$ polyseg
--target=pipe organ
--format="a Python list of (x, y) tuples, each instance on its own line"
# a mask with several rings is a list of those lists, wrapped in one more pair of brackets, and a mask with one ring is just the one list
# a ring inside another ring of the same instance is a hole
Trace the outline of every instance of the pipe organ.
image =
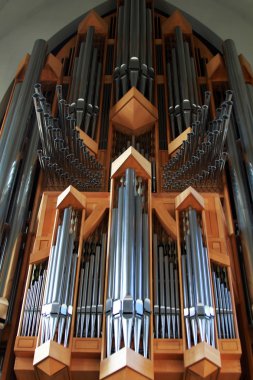
[(34, 380), (59, 379), (125, 379), (128, 375), (135, 379), (235, 379), (253, 379), (252, 334), (253, 312), (253, 258), (252, 169), (253, 71), (243, 55), (238, 56), (233, 42), (227, 39), (219, 49), (210, 44), (180, 11), (170, 12), (163, 1), (139, 0), (118, 0), (105, 3), (102, 12), (93, 10), (85, 15), (68, 37), (63, 35), (58, 47), (48, 53), (46, 41), (36, 41), (31, 55), (25, 55), (18, 68), (1, 128), (0, 155), (0, 361), (2, 379)]

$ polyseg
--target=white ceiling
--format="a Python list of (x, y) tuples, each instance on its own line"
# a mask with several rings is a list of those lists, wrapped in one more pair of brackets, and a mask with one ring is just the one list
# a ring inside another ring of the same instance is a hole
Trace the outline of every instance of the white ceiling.
[[(4, 94), (14, 75), (18, 64), (26, 52), (30, 52), (34, 42), (37, 38), (43, 38), (47, 40), (62, 28), (76, 18), (82, 14), (104, 2), (100, 0), (0, 0), (0, 49), (1, 53), (0, 68), (0, 100)], [(243, 53), (249, 61), (253, 63), (253, 46), (252, 42), (253, 30), (253, 0), (170, 0), (168, 2), (191, 15), (201, 22), (223, 39), (232, 38), (235, 42), (237, 47), (238, 53)]]

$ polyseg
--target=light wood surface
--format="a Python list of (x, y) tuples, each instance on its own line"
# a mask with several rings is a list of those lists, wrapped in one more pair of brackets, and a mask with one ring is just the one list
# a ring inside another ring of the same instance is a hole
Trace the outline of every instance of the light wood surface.
[(175, 199), (175, 206), (176, 210), (181, 211), (188, 208), (188, 207), (192, 207), (198, 211), (202, 211), (203, 210), (205, 206), (205, 202), (203, 197), (193, 188), (192, 187), (188, 187), (188, 188), (179, 194)]
[(93, 155), (97, 155), (98, 151), (98, 144), (89, 136), (83, 131), (79, 128), (81, 127), (76, 126), (76, 130), (79, 132), (80, 140), (81, 138), (88, 149)]
[(192, 130), (191, 126), (184, 131), (176, 138), (169, 143), (168, 146), (168, 151), (169, 155), (173, 154), (182, 144), (184, 140), (187, 140), (187, 136)]
[(78, 34), (82, 36), (85, 35), (89, 26), (94, 26), (95, 30), (95, 33), (98, 34), (106, 35), (108, 30), (108, 25), (103, 18), (98, 15), (98, 13), (93, 10), (92, 9), (87, 15), (80, 23), (78, 27)]
[(150, 179), (151, 177), (151, 163), (142, 156), (136, 149), (131, 146), (123, 153), (112, 163), (111, 168), (111, 178), (120, 177), (124, 175), (125, 171), (127, 168), (131, 168), (135, 169), (137, 177), (138, 176), (140, 176), (145, 179)]
[(151, 103), (133, 86), (113, 107), (110, 112), (110, 120), (112, 121), (114, 128), (125, 134), (128, 134), (138, 136), (152, 129), (153, 126), (158, 117), (158, 112), (155, 106)]
[(60, 194), (57, 199), (57, 203), (56, 208), (61, 209), (71, 206), (74, 208), (81, 209), (86, 208), (86, 198), (84, 194), (80, 192), (72, 186), (70, 186)]
[(117, 352), (113, 354), (108, 358), (101, 361), (100, 368), (100, 379), (109, 379), (113, 378), (112, 375), (120, 371), (124, 371), (120, 375), (124, 377), (124, 372), (126, 368), (129, 368), (138, 374), (137, 376), (134, 376), (133, 379), (138, 379), (138, 375), (143, 376), (148, 379), (154, 379), (153, 367), (153, 363), (150, 359), (146, 359), (141, 355), (136, 353), (132, 350), (127, 348), (123, 348)]

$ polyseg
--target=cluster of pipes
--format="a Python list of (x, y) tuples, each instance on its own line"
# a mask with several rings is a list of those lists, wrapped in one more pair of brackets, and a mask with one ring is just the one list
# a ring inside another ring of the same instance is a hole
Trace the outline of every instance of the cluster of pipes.
[(188, 42), (184, 40), (181, 28), (178, 26), (175, 27), (175, 38), (176, 44), (171, 50), (171, 55), (169, 61), (167, 64), (167, 76), (169, 92), (168, 96), (169, 104), (169, 109), (170, 123), (172, 135), (172, 139), (174, 139), (190, 126), (196, 119), (199, 102), (198, 89), (198, 84), (195, 65), (194, 58), (190, 53), (190, 47)]
[[(30, 201), (34, 182), (37, 163), (37, 148), (39, 140), (38, 131), (35, 126), (35, 122), (32, 116), (32, 102), (33, 84), (39, 80), (40, 74), (43, 67), (47, 49), (47, 45), (45, 41), (41, 40), (37, 40), (34, 45), (28, 64), (24, 80), (22, 84), (16, 83), (14, 89), (11, 103), (2, 130), (0, 144), (0, 258), (0, 297), (4, 298), (9, 305), (9, 310), (11, 310), (14, 302), (17, 285), (18, 284), (20, 267), (22, 263), (22, 248), (26, 239), (27, 229), (27, 220), (31, 205)], [(1, 321), (0, 325), (0, 329), (3, 328), (6, 321)], [(8, 318), (9, 311), (6, 318), (11, 320), (11, 313)]]
[(108, 358), (114, 352), (118, 351), (123, 347), (132, 348), (138, 353), (142, 354), (146, 359), (149, 355), (149, 341), (150, 309), (149, 250), (148, 215), (146, 208), (146, 191), (144, 183), (140, 177), (136, 178), (136, 174), (134, 169), (126, 169), (125, 175), (121, 180), (117, 192), (118, 198), (117, 203), (117, 207), (113, 208), (112, 213), (109, 261), (108, 274), (108, 282), (106, 306), (106, 350)]
[(196, 116), (196, 120), (192, 125), (192, 131), (189, 133), (177, 152), (164, 167), (163, 177), (164, 181), (163, 188), (167, 191), (181, 191), (189, 186), (193, 186), (204, 191), (208, 190), (213, 191), (219, 187), (221, 182), (221, 174), (225, 165), (227, 154), (224, 150), (224, 146), (226, 139), (232, 108), (232, 95), (231, 91), (226, 91), (226, 99), (217, 110), (216, 119), (210, 122), (208, 121), (210, 93), (206, 92), (205, 96), (206, 100), (203, 106), (198, 108)]
[(164, 235), (163, 230), (162, 233), (153, 233), (153, 269), (154, 275), (153, 279), (154, 295), (154, 326), (155, 338), (179, 339), (181, 337), (180, 316), (179, 280), (178, 276), (177, 255), (176, 242), (169, 237)]
[(24, 312), (21, 331), (20, 336), (37, 336), (38, 334), (41, 315), (42, 306), (45, 287), (47, 272), (43, 264), (33, 266), (31, 279), (29, 287), (27, 291), (25, 303)]
[(80, 220), (79, 211), (68, 207), (63, 210), (62, 222), (58, 225), (55, 245), (52, 246), (49, 258), (44, 300), (42, 307), (42, 317), (41, 328), (40, 345), (49, 340), (54, 340), (67, 347), (68, 343), (73, 307), (73, 302), (78, 252), (78, 231)]
[[(251, 92), (247, 91), (247, 87), (239, 58), (233, 40), (226, 40), (223, 45), (224, 58), (228, 75), (229, 87), (233, 91), (234, 103), (234, 116), (231, 120), (227, 135), (227, 147), (229, 155), (229, 165), (232, 189), (234, 198), (238, 224), (240, 232), (245, 271), (242, 275), (246, 278), (247, 284), (246, 290), (249, 309), (249, 318), (253, 323), (253, 261), (252, 257), (253, 237), (253, 212), (252, 208), (253, 194), (253, 121), (253, 105), (251, 96)], [(241, 149), (238, 149), (237, 139), (240, 138)]]
[(102, 183), (102, 166), (89, 151), (81, 138), (79, 132), (76, 128), (80, 110), (74, 104), (70, 105), (62, 98), (62, 86), (58, 85), (56, 88), (58, 100), (58, 107), (59, 113), (57, 118), (52, 117), (50, 107), (42, 93), (40, 84), (35, 84), (35, 93), (33, 97), (42, 149), (38, 150), (39, 161), (41, 166), (45, 172), (49, 186), (56, 187), (65, 187), (71, 184), (81, 191), (100, 191)]
[(216, 315), (218, 335), (218, 339), (232, 339), (236, 338), (235, 331), (233, 315), (232, 301), (231, 297), (231, 293), (229, 289), (227, 272), (225, 267), (223, 268), (217, 265), (212, 265), (212, 274), (214, 295)]
[(92, 337), (90, 338), (101, 337), (102, 322), (103, 314), (103, 300), (105, 276), (105, 268), (106, 250), (107, 234), (103, 232), (103, 229), (98, 228), (88, 240), (84, 242), (82, 257), (81, 272), (80, 270), (79, 285), (77, 307), (77, 312), (75, 336), (78, 337)]
[(214, 310), (211, 291), (212, 287), (207, 249), (203, 243), (201, 223), (201, 219), (196, 210), (190, 207), (189, 209), (182, 212), (181, 217), (182, 232), (181, 257), (183, 288), (184, 314), (187, 344), (188, 349), (198, 344), (205, 341), (215, 348)]
[(153, 95), (154, 73), (152, 54), (152, 13), (151, 8), (147, 7), (146, 0), (124, 0), (124, 4), (119, 6), (118, 12), (117, 41), (116, 66), (114, 70), (115, 90), (115, 98), (116, 102), (132, 87), (136, 87), (149, 101), (153, 102)]
[[(89, 26), (86, 35), (86, 39), (80, 45), (79, 56), (74, 58), (74, 62), (69, 97), (69, 102), (72, 108), (76, 108), (76, 124), (87, 134), (93, 139), (96, 137), (96, 129), (99, 110), (99, 100), (102, 71), (102, 64), (99, 60), (99, 54), (100, 52), (98, 48), (94, 46), (94, 37), (95, 29), (93, 26)], [(62, 106), (64, 105), (64, 101), (62, 101)]]

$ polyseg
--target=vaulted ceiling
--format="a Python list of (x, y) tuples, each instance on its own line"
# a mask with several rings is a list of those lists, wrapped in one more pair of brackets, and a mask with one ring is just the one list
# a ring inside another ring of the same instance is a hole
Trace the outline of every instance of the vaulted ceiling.
[[(104, 0), (4, 0), (0, 0), (0, 49), (1, 53), (0, 68), (0, 100), (8, 87), (15, 73), (16, 67), (26, 52), (30, 52), (34, 42), (37, 38), (43, 38), (47, 40), (62, 28), (80, 15), (101, 4)], [(249, 61), (253, 63), (253, 46), (252, 42), (253, 30), (253, 0), (170, 0), (168, 2), (194, 17), (205, 25), (223, 39), (231, 38), (236, 42), (238, 53), (243, 53)]]

